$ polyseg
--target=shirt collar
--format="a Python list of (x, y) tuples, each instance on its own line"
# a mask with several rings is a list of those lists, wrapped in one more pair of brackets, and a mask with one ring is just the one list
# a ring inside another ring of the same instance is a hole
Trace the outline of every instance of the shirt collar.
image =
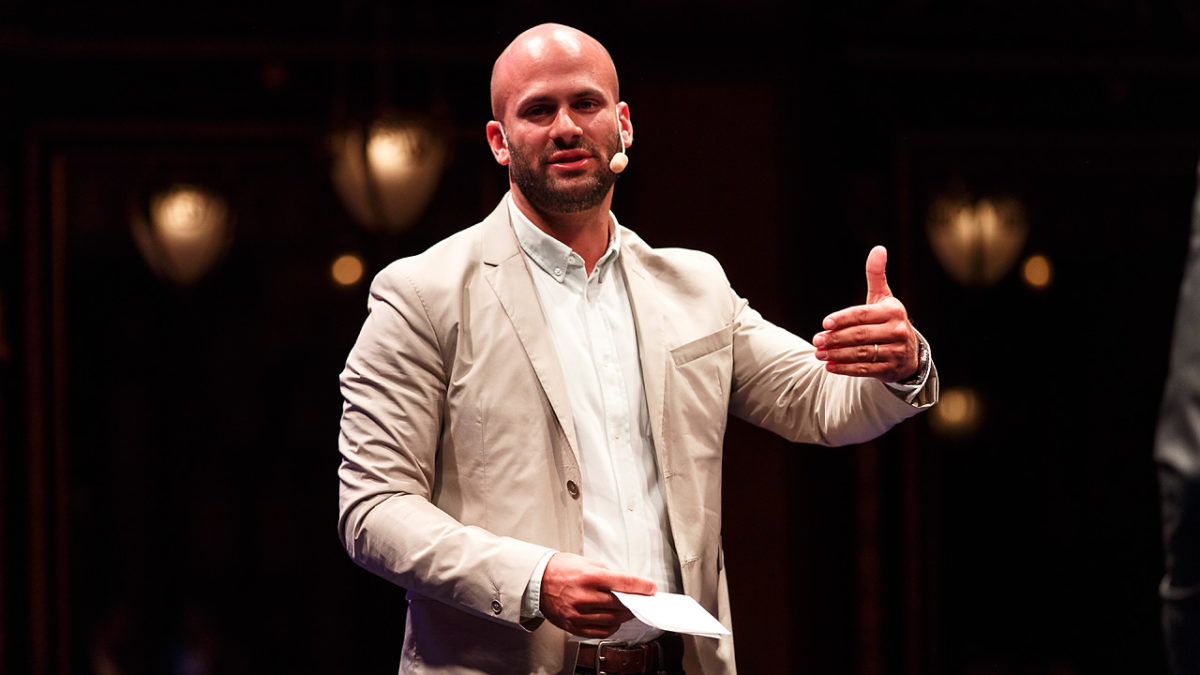
[[(566, 245), (543, 231), (531, 222), (515, 203), (510, 194), (508, 198), (508, 209), (517, 239), (525, 255), (544, 271), (561, 284), (565, 279), (569, 270), (575, 267), (583, 268), (583, 259)], [(597, 263), (595, 272), (604, 275), (618, 255), (620, 247), (620, 225), (610, 210), (613, 226), (610, 232), (609, 247)]]

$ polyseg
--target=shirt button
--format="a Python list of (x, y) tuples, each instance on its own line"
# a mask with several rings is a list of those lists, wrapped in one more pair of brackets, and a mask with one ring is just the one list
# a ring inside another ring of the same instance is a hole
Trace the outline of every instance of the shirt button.
[(563, 271), (561, 267), (555, 267), (553, 271), (553, 273), (556, 277), (561, 276), (563, 275)]
[(491, 604), (491, 608), (493, 612), (497, 615), (501, 613), (502, 609), (501, 603), (497, 600), (493, 600)]
[(572, 480), (568, 480), (566, 485), (568, 493), (573, 497), (577, 497), (579, 493), (579, 489), (576, 483)]

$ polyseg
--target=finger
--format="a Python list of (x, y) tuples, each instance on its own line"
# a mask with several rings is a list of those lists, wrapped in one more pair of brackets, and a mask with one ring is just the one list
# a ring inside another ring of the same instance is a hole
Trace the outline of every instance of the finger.
[(625, 574), (613, 573), (610, 577), (607, 588), (611, 590), (644, 595), (652, 595), (656, 593), (657, 588), (654, 582), (647, 579)]
[(613, 634), (620, 628), (620, 624), (611, 625), (605, 624), (568, 624), (567, 628), (569, 632), (580, 637), (591, 638), (606, 638)]
[(906, 310), (901, 302), (893, 298), (885, 298), (881, 301), (874, 304), (857, 305), (839, 310), (828, 315), (823, 319), (822, 326), (825, 330), (835, 330), (857, 325), (878, 324), (883, 324), (895, 319), (903, 319), (907, 318)]
[(908, 379), (916, 372), (918, 365), (916, 355), (916, 348), (901, 342), (894, 342), (889, 344), (868, 345), (828, 350), (817, 350), (816, 356), (819, 360), (826, 361), (826, 370), (832, 373), (862, 377), (873, 377), (885, 382), (894, 382)]
[(889, 376), (894, 369), (894, 365), (886, 362), (852, 362), (848, 363), (834, 362), (827, 362), (825, 366), (826, 370), (835, 374), (859, 377), (872, 377), (881, 378)]
[(817, 350), (815, 357), (819, 360), (838, 363), (870, 363), (887, 361), (890, 348), (875, 343), (849, 347), (825, 350)]
[(601, 626), (611, 625), (616, 627), (632, 618), (634, 614), (625, 607), (621, 606), (622, 607), (605, 610), (594, 610), (581, 608), (577, 608), (577, 616), (575, 620), (577, 623)]
[(905, 324), (901, 322), (890, 322), (882, 324), (854, 326), (840, 330), (818, 333), (813, 339), (813, 345), (820, 351), (849, 347), (892, 344), (904, 341), (903, 329)]
[(589, 637), (606, 637), (619, 629), (621, 625), (633, 618), (632, 613), (626, 610), (621, 612), (582, 613), (576, 612), (559, 624), (573, 634)]
[(884, 246), (875, 246), (870, 252), (866, 260), (867, 304), (873, 304), (893, 295), (887, 283), (886, 273), (887, 252)]
[(581, 614), (598, 614), (620, 612), (625, 610), (625, 606), (610, 592), (599, 589), (578, 592), (570, 601), (574, 608)]
[(576, 628), (587, 625), (616, 627), (633, 617), (632, 612), (625, 607), (609, 592), (597, 593), (582, 595), (564, 601), (546, 602), (542, 604), (542, 611), (551, 622), (561, 627), (572, 626)]
[(886, 323), (850, 327), (841, 330), (818, 333), (813, 339), (813, 344), (817, 351), (825, 351), (839, 348), (878, 345), (882, 349), (887, 345), (898, 345), (906, 349), (915, 348), (915, 334), (911, 332), (911, 324), (905, 321), (891, 321)]
[(886, 324), (876, 325), (855, 326), (835, 331), (825, 331), (814, 336), (813, 343), (818, 350), (824, 350), (842, 347), (876, 344), (890, 342), (891, 338), (887, 337)]

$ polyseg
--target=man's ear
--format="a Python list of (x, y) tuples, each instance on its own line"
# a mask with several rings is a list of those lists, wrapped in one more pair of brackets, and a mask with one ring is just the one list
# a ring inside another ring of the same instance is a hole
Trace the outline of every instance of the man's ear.
[(502, 125), (498, 121), (492, 120), (487, 123), (486, 129), (486, 133), (489, 146), (497, 163), (503, 166), (507, 166), (511, 160), (508, 148), (507, 140), (504, 134)]
[(633, 128), (628, 104), (624, 102), (619, 102), (617, 106), (618, 119), (618, 123), (623, 143), (626, 148), (630, 147), (633, 143)]

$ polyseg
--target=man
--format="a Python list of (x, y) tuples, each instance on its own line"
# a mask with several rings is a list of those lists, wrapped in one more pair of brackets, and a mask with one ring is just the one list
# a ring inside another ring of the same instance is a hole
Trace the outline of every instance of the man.
[[(720, 497), (723, 433), (729, 412), (797, 441), (838, 444), (866, 441), (936, 401), (937, 381), (925, 349), (885, 282), (886, 253), (878, 246), (867, 259), (868, 303), (829, 315), (813, 345), (767, 322), (731, 290), (717, 261), (697, 251), (651, 249), (609, 213), (615, 178), (609, 162), (634, 140), (629, 108), (619, 97), (615, 67), (602, 45), (575, 29), (549, 23), (518, 35), (495, 62), (491, 86), (493, 119), (486, 128), (494, 158), (509, 170), (511, 192), (486, 220), (382, 271), (372, 284), (369, 316), (342, 375), (340, 535), (354, 561), (408, 589), (409, 606), (400, 671), (460, 673), (683, 672), (690, 675), (735, 672), (732, 638), (680, 637), (636, 622), (611, 592), (686, 592), (730, 628), (721, 534)], [(730, 461), (754, 461), (745, 450)]]
[(1193, 203), (1191, 238), (1180, 291), (1167, 380), (1161, 407), (1155, 445), (1155, 457), (1158, 465), (1165, 558), (1165, 574), (1160, 586), (1163, 628), (1172, 675), (1200, 675), (1200, 585), (1200, 191), (1199, 187)]

